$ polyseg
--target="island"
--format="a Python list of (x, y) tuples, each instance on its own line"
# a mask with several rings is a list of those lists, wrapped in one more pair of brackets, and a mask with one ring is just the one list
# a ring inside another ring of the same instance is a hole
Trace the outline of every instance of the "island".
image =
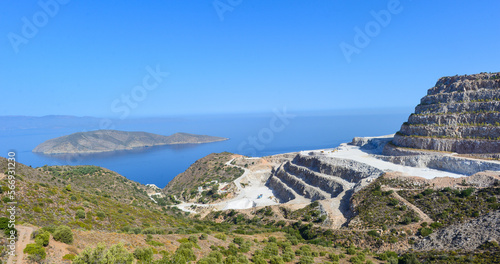
[(74, 154), (97, 153), (148, 147), (164, 145), (189, 144), (198, 144), (215, 142), (229, 140), (227, 138), (203, 135), (199, 135), (186, 133), (176, 133), (170, 136), (166, 136), (144, 132), (132, 132), (113, 130), (96, 130), (87, 132), (80, 132), (48, 140), (40, 144), (33, 149), (33, 152), (47, 154)]

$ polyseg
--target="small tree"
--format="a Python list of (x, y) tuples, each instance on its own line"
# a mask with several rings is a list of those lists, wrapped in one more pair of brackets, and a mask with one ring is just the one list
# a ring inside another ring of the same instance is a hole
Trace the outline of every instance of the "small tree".
[(71, 230), (68, 226), (60, 225), (62, 226), (57, 227), (53, 235), (54, 239), (54, 240), (62, 242), (67, 244), (71, 244), (73, 241), (73, 234)]

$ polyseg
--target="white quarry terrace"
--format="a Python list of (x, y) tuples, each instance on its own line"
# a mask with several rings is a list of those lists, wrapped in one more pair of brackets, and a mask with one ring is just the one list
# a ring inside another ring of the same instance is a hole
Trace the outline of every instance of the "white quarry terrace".
[(432, 179), (438, 177), (451, 177), (455, 178), (467, 176), (468, 175), (454, 173), (440, 170), (432, 169), (425, 167), (413, 167), (396, 164), (378, 159), (371, 154), (363, 150), (358, 146), (354, 146), (344, 143), (334, 149), (324, 149), (308, 151), (302, 151), (302, 155), (312, 155), (325, 156), (335, 158), (349, 159), (363, 163), (374, 167), (386, 172), (401, 172), (406, 174), (409, 176), (416, 176), (428, 179)]

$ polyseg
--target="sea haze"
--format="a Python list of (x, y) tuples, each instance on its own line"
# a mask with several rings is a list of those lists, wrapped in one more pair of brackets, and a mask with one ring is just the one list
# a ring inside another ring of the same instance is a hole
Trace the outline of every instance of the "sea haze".
[[(130, 179), (144, 184), (153, 183), (162, 188), (177, 175), (185, 170), (198, 159), (211, 153), (226, 151), (245, 155), (264, 156), (282, 153), (323, 148), (333, 148), (344, 142), (349, 142), (354, 136), (374, 136), (391, 134), (399, 130), (401, 123), (408, 118), (409, 111), (400, 110), (389, 113), (333, 113), (329, 114), (293, 113), (295, 117), (289, 120), (289, 124), (281, 126), (279, 118), (275, 126), (270, 125), (270, 121), (276, 119), (274, 114), (198, 116), (131, 119), (120, 121), (113, 121), (114, 129), (128, 131), (141, 131), (164, 135), (169, 135), (179, 132), (207, 135), (230, 138), (226, 141), (197, 145), (191, 144), (153, 147), (88, 155), (45, 155), (32, 153), (32, 149), (46, 140), (72, 133), (99, 129), (99, 118), (67, 117), (55, 116), (35, 118), (17, 117), (1, 117), (0, 136), (1, 156), (6, 157), (9, 151), (15, 151), (18, 162), (35, 167), (46, 165), (97, 165), (113, 170)], [(253, 147), (249, 142), (249, 136), (257, 139), (257, 147)], [(264, 141), (259, 140), (259, 133), (264, 136)]]

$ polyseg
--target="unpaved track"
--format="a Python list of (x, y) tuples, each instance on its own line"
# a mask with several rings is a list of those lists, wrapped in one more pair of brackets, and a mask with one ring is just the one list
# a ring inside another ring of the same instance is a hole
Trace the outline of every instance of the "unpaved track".
[(9, 256), (7, 263), (8, 264), (21, 264), (28, 263), (24, 261), (24, 255), (23, 250), (25, 249), (26, 245), (30, 243), (31, 235), (34, 229), (31, 227), (17, 225), (16, 228), (18, 231), (19, 237), (18, 235), (18, 240), (16, 243), (16, 256)]
[(410, 208), (418, 214), (421, 220), (420, 219), (420, 223), (422, 222), (426, 222), (430, 224), (430, 223), (434, 222), (431, 218), (415, 205), (409, 202), (398, 194), (397, 192), (399, 189), (387, 187), (388, 186), (384, 186), (380, 189), (383, 191), (387, 191), (392, 190), (393, 192), (391, 195), (396, 199), (403, 203), (408, 207)]

